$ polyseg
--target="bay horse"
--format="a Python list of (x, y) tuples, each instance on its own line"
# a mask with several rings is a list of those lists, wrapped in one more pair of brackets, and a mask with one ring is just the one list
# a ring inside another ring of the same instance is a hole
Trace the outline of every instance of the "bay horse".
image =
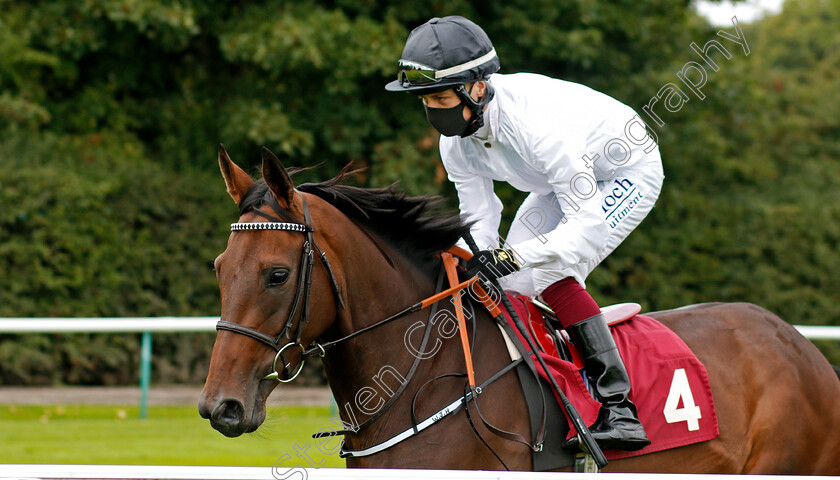
[[(220, 145), (219, 162), (229, 194), (241, 209), (225, 250), (214, 262), (221, 293), (221, 319), (206, 382), (199, 400), (199, 412), (216, 430), (231, 438), (257, 429), (265, 419), (267, 398), (280, 380), (292, 377), (304, 354), (330, 344), (322, 363), (344, 424), (358, 429), (344, 435), (344, 448), (361, 450), (405, 431), (416, 418), (427, 418), (464, 393), (464, 354), (451, 326), (432, 325), (428, 311), (406, 311), (406, 307), (435, 294), (440, 251), (449, 248), (469, 228), (457, 218), (430, 214), (433, 202), (427, 197), (408, 197), (392, 189), (364, 189), (340, 184), (341, 176), (327, 182), (295, 186), (277, 157), (263, 148), (262, 180), (255, 181), (232, 161)], [(743, 303), (694, 305), (650, 314), (682, 338), (707, 368), (721, 433), (710, 441), (610, 462), (603, 471), (759, 474), (840, 474), (840, 378), (820, 352), (789, 324), (758, 306)], [(347, 458), (347, 467), (532, 470), (530, 447), (494, 435), (481, 423), (469, 422), (464, 408), (407, 439), (373, 455)], [(531, 429), (521, 386), (514, 374), (501, 375), (475, 400), (483, 416), (500, 429), (529, 436)], [(487, 311), (476, 307), (469, 334), (472, 339), (475, 381), (483, 382), (510, 362), (503, 339)], [(396, 312), (406, 313), (391, 323), (378, 323)], [(427, 354), (416, 369), (417, 353)]]

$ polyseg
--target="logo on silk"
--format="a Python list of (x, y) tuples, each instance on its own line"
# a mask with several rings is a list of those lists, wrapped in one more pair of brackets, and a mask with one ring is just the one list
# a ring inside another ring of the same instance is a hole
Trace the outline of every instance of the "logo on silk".
[(628, 216), (643, 197), (642, 192), (628, 179), (616, 179), (611, 190), (607, 190), (602, 201), (602, 209), (609, 227), (612, 229), (616, 228), (624, 218)]

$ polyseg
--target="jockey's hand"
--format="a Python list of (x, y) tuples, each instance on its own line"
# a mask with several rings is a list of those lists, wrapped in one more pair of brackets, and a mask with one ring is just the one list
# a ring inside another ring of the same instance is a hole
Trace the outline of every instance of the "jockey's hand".
[(513, 255), (511, 251), (500, 248), (489, 250), (483, 250), (476, 253), (472, 258), (467, 261), (467, 270), (470, 277), (480, 275), (483, 280), (491, 281), (518, 271), (520, 267)]

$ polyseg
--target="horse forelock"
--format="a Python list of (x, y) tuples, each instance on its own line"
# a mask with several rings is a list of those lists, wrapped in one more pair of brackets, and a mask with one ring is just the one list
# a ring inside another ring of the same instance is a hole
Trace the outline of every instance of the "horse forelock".
[(287, 221), (295, 223), (303, 223), (302, 220), (297, 218), (281, 206), (272, 192), (263, 179), (259, 179), (249, 189), (239, 204), (239, 213), (240, 217), (249, 212), (260, 209), (263, 206), (269, 206), (280, 216)]

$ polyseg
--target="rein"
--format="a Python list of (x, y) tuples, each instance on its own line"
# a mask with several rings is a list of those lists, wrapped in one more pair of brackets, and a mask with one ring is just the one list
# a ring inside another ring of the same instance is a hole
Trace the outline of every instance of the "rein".
[(368, 332), (386, 324), (422, 310), (456, 293), (469, 287), (474, 279), (469, 279), (423, 300), (412, 305), (374, 324), (359, 330), (339, 339), (321, 344), (316, 344), (303, 352), (306, 357), (315, 353), (320, 353), (322, 357), (326, 350), (338, 344)]

